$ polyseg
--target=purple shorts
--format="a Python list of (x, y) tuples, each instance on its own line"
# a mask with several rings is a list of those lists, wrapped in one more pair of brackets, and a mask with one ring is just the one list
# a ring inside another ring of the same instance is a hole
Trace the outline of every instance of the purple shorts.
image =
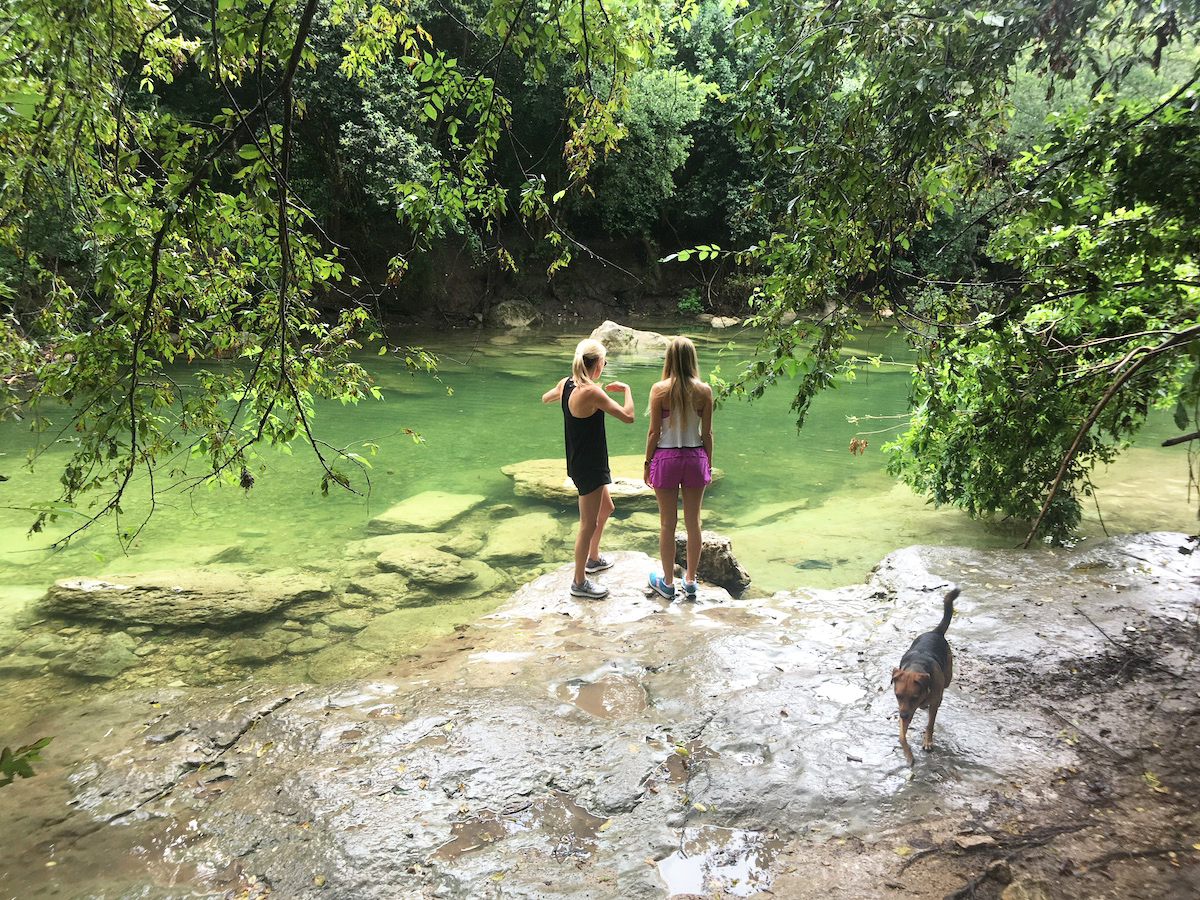
[(710, 467), (707, 455), (703, 447), (693, 448), (656, 448), (651, 461), (649, 477), (649, 484), (656, 489), (687, 488), (703, 488), (711, 482)]

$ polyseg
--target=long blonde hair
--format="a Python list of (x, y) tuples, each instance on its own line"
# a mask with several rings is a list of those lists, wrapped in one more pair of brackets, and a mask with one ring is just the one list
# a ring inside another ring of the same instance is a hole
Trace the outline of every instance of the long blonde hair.
[(606, 349), (602, 343), (597, 340), (589, 338), (580, 342), (576, 348), (572, 366), (572, 377), (577, 385), (590, 384), (592, 380), (590, 370), (595, 366), (597, 361), (606, 357)]
[(681, 423), (686, 423), (693, 414), (693, 396), (695, 392), (695, 382), (699, 380), (698, 369), (698, 361), (695, 346), (687, 337), (680, 336), (673, 339), (667, 349), (663, 367), (662, 380), (671, 382), (668, 391), (671, 403), (671, 411), (679, 410)]

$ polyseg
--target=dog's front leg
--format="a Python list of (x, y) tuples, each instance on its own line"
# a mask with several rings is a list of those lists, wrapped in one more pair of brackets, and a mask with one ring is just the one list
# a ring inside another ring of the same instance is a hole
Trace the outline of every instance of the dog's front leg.
[(900, 718), (900, 730), (899, 741), (907, 763), (911, 766), (914, 762), (913, 755), (907, 740), (908, 721), (902, 716)]
[(935, 681), (934, 687), (930, 697), (927, 726), (924, 734), (922, 747), (926, 751), (932, 750), (934, 728), (937, 714), (943, 695), (943, 686), (939, 679)]

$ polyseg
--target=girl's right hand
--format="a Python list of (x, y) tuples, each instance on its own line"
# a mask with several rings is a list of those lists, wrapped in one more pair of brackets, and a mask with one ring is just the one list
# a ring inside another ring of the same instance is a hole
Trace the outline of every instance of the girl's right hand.
[(628, 385), (622, 382), (614, 381), (604, 385), (604, 390), (611, 392), (624, 392), (628, 393), (630, 389)]

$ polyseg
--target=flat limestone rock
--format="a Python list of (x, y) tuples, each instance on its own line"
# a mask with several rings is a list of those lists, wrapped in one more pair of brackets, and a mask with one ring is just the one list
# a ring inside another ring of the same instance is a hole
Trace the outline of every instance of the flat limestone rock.
[[(559, 504), (577, 505), (578, 492), (574, 484), (567, 475), (564, 458), (549, 458), (524, 461), (504, 466), (500, 471), (514, 480), (514, 493), (518, 496), (531, 497)], [(609, 486), (611, 495), (620, 509), (658, 510), (654, 490), (644, 483), (644, 458), (641, 454), (620, 456), (610, 456), (610, 467), (614, 480)], [(712, 480), (714, 484), (721, 480), (723, 472), (715, 467), (712, 472)]]
[(425, 547), (445, 550), (450, 542), (449, 536), (425, 532), (405, 532), (384, 534), (347, 543), (344, 556), (348, 559), (372, 559), (390, 550), (408, 547)]
[(107, 576), (103, 579), (87, 578), (62, 579), (54, 584), (40, 604), (40, 613), (62, 618), (175, 627), (218, 626), (264, 618), (277, 611), (302, 601), (326, 599), (331, 596), (330, 586), (315, 579), (290, 572), (257, 576), (231, 572), (182, 569), (135, 574)]
[(546, 556), (547, 544), (560, 543), (562, 539), (560, 522), (546, 512), (535, 512), (502, 520), (490, 531), (485, 545), (478, 555), (484, 562), (495, 565), (512, 565), (527, 564), (542, 561)]
[(455, 494), (439, 491), (427, 491), (400, 502), (368, 523), (368, 531), (374, 534), (386, 534), (411, 531), (422, 532), (438, 531), (483, 503), (486, 497), (476, 494)]

